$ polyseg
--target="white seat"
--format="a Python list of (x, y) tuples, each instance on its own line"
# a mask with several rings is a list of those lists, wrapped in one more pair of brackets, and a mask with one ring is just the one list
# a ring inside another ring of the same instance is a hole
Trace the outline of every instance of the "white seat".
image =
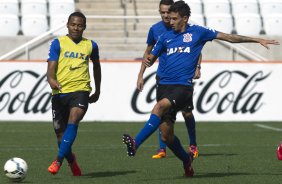
[(26, 15), (22, 16), (22, 29), (23, 35), (28, 36), (37, 36), (41, 34), (46, 32), (48, 29), (48, 25), (47, 18), (45, 15), (35, 14), (28, 14), (30, 15)]
[(205, 25), (204, 18), (203, 14), (191, 14), (191, 16), (188, 21), (190, 23), (191, 23), (203, 26)]
[(264, 23), (264, 29), (267, 35), (275, 35), (282, 36), (282, 13), (278, 14), (272, 14), (266, 15), (263, 17)]
[(47, 4), (46, 0), (21, 0), (21, 11), (22, 15), (37, 14), (41, 14), (46, 16), (47, 14)]
[(203, 13), (203, 9), (201, 0), (184, 0), (189, 6), (191, 10), (191, 13), (194, 14), (201, 14)]
[(235, 16), (242, 13), (259, 13), (259, 8), (257, 0), (231, 0), (232, 10), (234, 16)]
[(0, 17), (0, 23), (1, 27), (0, 32), (0, 36), (16, 36), (18, 33), (20, 29), (20, 27), (18, 15), (4, 14), (3, 13)]
[(70, 14), (74, 12), (75, 10), (75, 4), (74, 0), (59, 0), (61, 1), (55, 0), (49, 0), (49, 12), (50, 16), (61, 14)]
[(210, 14), (210, 15), (206, 17), (206, 26), (210, 28), (214, 29), (221, 32), (227, 33), (231, 33), (233, 30), (233, 22), (231, 14)]
[(260, 8), (262, 16), (269, 14), (278, 13), (282, 13), (282, 1), (280, 0), (259, 0)]
[(50, 29), (53, 29), (63, 24), (66, 25), (61, 29), (60, 29), (52, 34), (58, 36), (66, 35), (68, 32), (68, 30), (66, 26), (68, 19), (69, 14), (61, 14), (59, 15), (51, 16), (50, 19)]
[(251, 35), (255, 36), (259, 35), (262, 29), (262, 24), (260, 15), (257, 13), (245, 13), (241, 14), (237, 14), (234, 18), (235, 23), (235, 27), (237, 34), (244, 35)]
[(18, 15), (19, 11), (19, 4), (18, 0), (0, 0), (0, 14), (13, 14)]
[(203, 0), (203, 4), (204, 10), (205, 15), (221, 13), (231, 13), (231, 9), (229, 0)]

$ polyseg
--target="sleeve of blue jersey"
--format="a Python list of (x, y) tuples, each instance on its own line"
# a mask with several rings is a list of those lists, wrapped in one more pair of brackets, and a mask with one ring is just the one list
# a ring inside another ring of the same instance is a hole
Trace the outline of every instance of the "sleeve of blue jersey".
[(50, 47), (47, 61), (57, 61), (59, 60), (60, 50), (60, 44), (58, 39), (55, 39), (51, 42)]
[(154, 35), (152, 27), (149, 29), (149, 30), (147, 38), (147, 43), (146, 41), (147, 45), (154, 45), (155, 44)]
[(92, 47), (92, 51), (90, 57), (90, 58), (92, 61), (96, 61), (99, 60), (99, 49), (97, 43), (92, 40), (91, 39)]
[(157, 41), (151, 53), (153, 55), (156, 57), (159, 57), (161, 53), (165, 50), (165, 43), (164, 45), (165, 35), (167, 34), (162, 34)]

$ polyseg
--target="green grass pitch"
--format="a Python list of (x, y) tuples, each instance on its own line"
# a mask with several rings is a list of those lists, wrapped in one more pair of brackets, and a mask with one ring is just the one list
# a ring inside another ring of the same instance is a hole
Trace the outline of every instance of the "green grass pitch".
[[(192, 162), (196, 175), (192, 178), (184, 178), (183, 175), (182, 163), (168, 150), (168, 158), (157, 160), (151, 159), (152, 154), (156, 151), (158, 143), (156, 133), (151, 136), (139, 149), (136, 156), (132, 158), (126, 156), (126, 149), (122, 142), (122, 134), (125, 133), (135, 136), (139, 130), (143, 127), (143, 123), (131, 123), (91, 122), (81, 122), (78, 135), (72, 149), (76, 154), (83, 173), (83, 177), (73, 177), (65, 161), (60, 171), (57, 175), (53, 176), (47, 172), (47, 168), (55, 157), (57, 152), (57, 148), (55, 136), (51, 123), (21, 122), (0, 122), (0, 161), (2, 169), (0, 177), (0, 183), (10, 183), (8, 179), (4, 176), (3, 168), (5, 161), (12, 157), (20, 157), (27, 161), (29, 168), (28, 174), (26, 178), (22, 183), (39, 184), (50, 183), (63, 184), (79, 183), (91, 184), (178, 184), (182, 183), (197, 184), (273, 184), (282, 182), (282, 161), (277, 160), (275, 151), (278, 144), (282, 139), (282, 122), (271, 122), (267, 123), (259, 122), (231, 123), (217, 122), (203, 122), (197, 123), (197, 137), (199, 149), (199, 157)], [(178, 122), (175, 126), (175, 132), (178, 136), (186, 149), (189, 143), (184, 123)], [(266, 127), (259, 127), (258, 123), (263, 125)]]

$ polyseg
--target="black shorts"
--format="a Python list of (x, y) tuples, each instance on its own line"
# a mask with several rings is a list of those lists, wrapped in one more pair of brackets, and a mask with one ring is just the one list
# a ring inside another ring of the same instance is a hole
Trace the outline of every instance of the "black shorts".
[(163, 85), (159, 84), (161, 85), (157, 85), (157, 101), (159, 101), (163, 99), (163, 98), (167, 98), (171, 103), (172, 107), (167, 113), (166, 112), (162, 118), (162, 121), (168, 121), (174, 122), (176, 119), (176, 115), (178, 111), (183, 111), (187, 112), (188, 111), (192, 111), (193, 107), (193, 86), (177, 85)]
[(89, 92), (82, 91), (78, 92), (73, 92), (71, 93), (54, 95), (52, 98), (52, 106), (53, 126), (56, 133), (63, 133), (65, 130), (68, 123), (69, 116), (70, 110), (73, 107), (78, 107), (87, 111), (88, 107)]

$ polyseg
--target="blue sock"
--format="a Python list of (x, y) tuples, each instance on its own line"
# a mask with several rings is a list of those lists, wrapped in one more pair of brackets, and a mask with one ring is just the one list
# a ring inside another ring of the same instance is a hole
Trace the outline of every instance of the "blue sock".
[(159, 135), (158, 136), (160, 149), (164, 149), (165, 151), (166, 147), (166, 144), (162, 141), (161, 136), (161, 130), (159, 129), (158, 133), (159, 131)]
[(188, 153), (184, 150), (181, 144), (179, 139), (175, 136), (174, 135), (174, 140), (172, 144), (167, 144), (167, 148), (168, 146), (174, 154), (181, 160), (186, 163), (189, 161), (189, 157)]
[(157, 115), (153, 114), (152, 113), (149, 119), (145, 124), (144, 126), (138, 134), (135, 139), (136, 146), (136, 150), (152, 133), (156, 131), (159, 126), (161, 120)]
[(78, 125), (69, 123), (67, 126), (67, 127), (62, 138), (59, 150), (58, 157), (59, 160), (63, 160), (63, 158), (71, 152), (71, 147), (76, 137), (77, 133)]
[[(68, 162), (72, 163), (74, 159), (73, 154), (72, 156), (72, 151), (71, 149), (69, 153), (66, 153), (65, 158), (66, 158)], [(60, 142), (58, 142), (58, 146), (60, 149)], [(61, 162), (62, 162), (62, 161), (61, 160)]]
[(196, 129), (194, 116), (192, 114), (192, 117), (186, 118), (185, 117), (185, 122), (188, 133), (188, 134), (190, 141), (190, 145), (194, 145), (197, 146), (196, 139)]

